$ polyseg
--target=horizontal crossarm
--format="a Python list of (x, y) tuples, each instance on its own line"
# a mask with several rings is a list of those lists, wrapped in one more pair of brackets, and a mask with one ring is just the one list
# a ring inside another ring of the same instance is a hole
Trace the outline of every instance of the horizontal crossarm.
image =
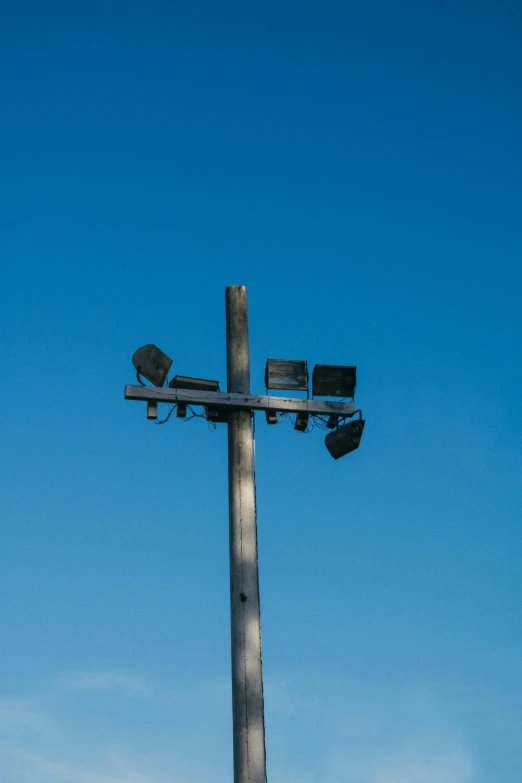
[(191, 405), (207, 406), (232, 410), (256, 410), (297, 413), (307, 413), (311, 415), (337, 415), (341, 417), (350, 417), (354, 415), (354, 404), (350, 402), (340, 402), (306, 399), (301, 399), (262, 395), (247, 395), (235, 393), (198, 391), (199, 390), (176, 389), (134, 385), (126, 385), (125, 390), (125, 399), (131, 400), (164, 402), (170, 404), (181, 403)]

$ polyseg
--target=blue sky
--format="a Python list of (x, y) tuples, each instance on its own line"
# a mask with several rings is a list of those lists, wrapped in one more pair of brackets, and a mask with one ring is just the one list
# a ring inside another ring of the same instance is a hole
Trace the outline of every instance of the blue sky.
[(266, 357), (358, 365), (357, 401), (367, 421), (360, 450), (334, 463), (318, 430), (303, 436), (287, 422), (272, 428), (256, 417), (257, 486), (269, 783), (515, 783), (521, 779), (521, 490), (520, 341), (522, 10), (516, 2), (194, 2), (22, 3), (4, 6), (0, 43), (2, 118), (0, 157), (0, 250), (3, 261), (2, 355), (4, 359), (1, 540), (0, 783), (224, 783), (231, 780), (226, 439), (224, 424), (212, 433), (201, 419), (156, 427), (145, 419), (144, 405), (123, 401), (123, 386), (133, 380), (132, 351), (151, 341), (174, 357), (173, 372), (225, 380), (224, 287), (234, 283), (248, 286), (253, 390), (262, 390)]

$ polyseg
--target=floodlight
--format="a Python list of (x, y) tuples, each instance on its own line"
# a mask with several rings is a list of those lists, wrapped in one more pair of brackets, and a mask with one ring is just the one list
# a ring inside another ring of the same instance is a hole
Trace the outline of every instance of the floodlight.
[(291, 360), (267, 359), (265, 374), (265, 385), (267, 389), (273, 389), (296, 390), (308, 391), (308, 376), (307, 361)]
[(326, 426), (330, 429), (334, 429), (337, 427), (339, 419), (339, 415), (335, 414), (331, 414), (333, 415), (330, 415), (327, 421), (327, 425)]
[(314, 396), (354, 397), (356, 382), (356, 366), (319, 365), (319, 364), (314, 366), (312, 377), (312, 392)]
[(296, 418), (294, 426), (295, 430), (303, 432), (307, 429), (309, 418), (309, 414), (300, 412), (296, 414)]
[(156, 346), (152, 344), (147, 344), (137, 349), (132, 356), (132, 362), (138, 374), (143, 376), (153, 384), (160, 387), (163, 386), (170, 368), (172, 364), (172, 360)]
[(157, 419), (158, 415), (158, 405), (157, 401), (147, 401), (147, 419), (152, 420)]
[(169, 388), (186, 389), (205, 391), (212, 392), (217, 392), (219, 389), (219, 382), (217, 381), (177, 375), (168, 383)]
[(176, 416), (179, 418), (185, 418), (187, 413), (187, 404), (183, 403), (177, 403)]
[(360, 442), (365, 423), (365, 420), (360, 419), (341, 426), (341, 427), (330, 433), (325, 438), (325, 444), (329, 452), (335, 460), (351, 452), (359, 447)]
[(277, 424), (277, 412), (273, 410), (269, 409), (271, 410), (265, 410), (265, 412), (266, 420), (267, 424)]

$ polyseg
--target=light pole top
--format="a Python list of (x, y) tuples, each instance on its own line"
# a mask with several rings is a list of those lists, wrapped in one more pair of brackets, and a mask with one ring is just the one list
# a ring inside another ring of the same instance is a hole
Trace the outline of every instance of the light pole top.
[(225, 291), (226, 316), (227, 360), (227, 392), (250, 394), (250, 376), (249, 353), (247, 293), (245, 286), (228, 286)]

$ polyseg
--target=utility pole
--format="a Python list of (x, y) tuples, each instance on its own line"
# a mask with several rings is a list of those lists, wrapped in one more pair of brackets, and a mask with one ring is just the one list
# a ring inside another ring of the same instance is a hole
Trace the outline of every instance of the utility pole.
[[(234, 769), (234, 783), (265, 783), (266, 772), (265, 751), (258, 563), (253, 453), (252, 415), (250, 411), (236, 410), (228, 414), (229, 520), (232, 689)], [(250, 372), (246, 289), (242, 286), (228, 286), (225, 293), (226, 312), (227, 391), (233, 393), (250, 394)]]
[[(158, 402), (172, 405), (166, 421), (176, 405), (178, 417), (185, 417), (189, 406), (203, 406), (209, 421), (227, 422), (228, 434), (229, 533), (234, 783), (266, 783), (265, 735), (262, 669), (255, 482), (252, 418), (255, 411), (264, 411), (268, 424), (277, 424), (283, 414), (296, 413), (294, 429), (306, 432), (310, 417), (320, 428), (331, 430), (324, 440), (329, 452), (336, 459), (358, 448), (365, 422), (353, 403), (356, 375), (356, 366), (315, 365), (312, 377), (312, 395), (338, 397), (341, 401), (310, 399), (307, 361), (268, 359), (265, 373), (265, 388), (306, 391), (306, 399), (250, 394), (250, 372), (247, 299), (245, 286), (230, 286), (225, 289), (226, 326), (227, 392), (219, 392), (219, 382), (177, 375), (163, 388), (173, 361), (152, 343), (142, 346), (132, 355), (139, 385), (126, 385), (125, 399), (146, 401), (148, 419), (157, 419)], [(360, 420), (344, 423), (358, 412)], [(145, 386), (140, 376), (147, 378), (154, 386)]]

